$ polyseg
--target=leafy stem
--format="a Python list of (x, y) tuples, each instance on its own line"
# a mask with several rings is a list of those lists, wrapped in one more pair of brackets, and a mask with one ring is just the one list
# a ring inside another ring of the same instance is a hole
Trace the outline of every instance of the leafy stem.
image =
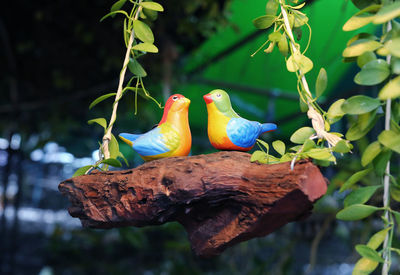
[[(284, 23), (285, 32), (288, 37), (289, 37), (291, 48), (292, 54), (295, 54), (299, 52), (295, 44), (294, 36), (290, 24), (287, 12), (285, 6), (284, 0), (279, 0), (279, 3), (281, 8), (281, 12), (283, 17)], [(301, 70), (299, 70), (299, 74), (301, 75), (301, 82), (303, 87), (307, 94), (312, 98), (312, 95), (310, 91), (308, 83), (304, 74), (301, 73)]]
[[(106, 159), (110, 158), (109, 142), (111, 141), (111, 135), (112, 129), (116, 119), (118, 106), (118, 102), (122, 95), (123, 84), (125, 77), (127, 67), (129, 62), (130, 54), (132, 47), (135, 35), (134, 31), (132, 28), (128, 44), (122, 69), (120, 73), (119, 82), (117, 92), (113, 106), (112, 114), (108, 125), (104, 135), (102, 139), (103, 143), (102, 144), (103, 158)], [(134, 20), (137, 20), (139, 15), (143, 8), (140, 5), (137, 9), (135, 4), (133, 9), (131, 10), (135, 10)], [(140, 0), (139, 3), (142, 1)]]

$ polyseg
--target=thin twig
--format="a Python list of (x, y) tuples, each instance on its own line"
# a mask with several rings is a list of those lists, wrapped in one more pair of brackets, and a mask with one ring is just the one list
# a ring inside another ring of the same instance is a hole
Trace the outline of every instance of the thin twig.
[[(384, 187), (383, 202), (383, 206), (386, 208), (384, 214), (385, 219), (389, 221), (389, 210), (388, 210), (390, 199), (390, 159), (387, 164), (384, 179)], [(391, 253), (388, 247), (389, 245), (389, 232), (385, 238), (383, 246), (383, 255), (384, 261), (382, 269), (382, 275), (387, 275), (390, 269)], [(385, 120), (385, 130), (390, 130), (391, 110), (391, 99), (387, 99), (386, 103)], [(392, 27), (390, 20), (387, 25), (386, 33), (387, 32), (391, 31)], [(389, 66), (391, 62), (391, 55), (388, 55), (386, 59)]]
[[(111, 134), (113, 125), (115, 122), (117, 114), (118, 103), (122, 95), (123, 84), (125, 77), (126, 70), (128, 66), (130, 54), (132, 46), (134, 39), (134, 31), (132, 28), (129, 40), (122, 69), (120, 75), (117, 93), (115, 97), (115, 100), (113, 105), (113, 109), (109, 124), (106, 130), (106, 132), (102, 139), (103, 142), (102, 147), (104, 155), (104, 159), (110, 158), (109, 143), (111, 140)], [(142, 8), (143, 7), (139, 6), (136, 12), (134, 20), (137, 20)], [(143, 0), (139, 0), (139, 4), (140, 2)]]

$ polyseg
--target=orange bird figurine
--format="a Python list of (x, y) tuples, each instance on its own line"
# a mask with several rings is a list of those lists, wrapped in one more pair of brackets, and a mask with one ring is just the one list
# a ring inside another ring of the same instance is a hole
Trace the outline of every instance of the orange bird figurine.
[(262, 124), (255, 121), (250, 121), (239, 116), (232, 108), (229, 96), (225, 91), (218, 89), (203, 96), (206, 103), (208, 115), (208, 136), (211, 143), (216, 149), (223, 150), (228, 150), (249, 151), (254, 145), (258, 137), (263, 133), (278, 129), (276, 125), (272, 123), (266, 123)]
[(186, 156), (190, 153), (191, 145), (191, 134), (188, 119), (188, 109), (190, 104), (190, 100), (179, 94), (174, 94), (167, 100), (162, 118), (157, 127), (143, 134), (135, 134), (121, 133), (119, 136), (122, 140), (131, 146), (146, 161), (168, 157), (182, 156)]

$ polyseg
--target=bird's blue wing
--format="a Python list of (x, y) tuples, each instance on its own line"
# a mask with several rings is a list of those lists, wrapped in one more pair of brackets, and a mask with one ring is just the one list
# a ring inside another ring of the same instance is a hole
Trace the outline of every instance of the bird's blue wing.
[(168, 152), (170, 150), (167, 146), (163, 140), (163, 136), (159, 127), (157, 127), (143, 134), (138, 138), (134, 141), (132, 146), (134, 150), (138, 152), (139, 154), (143, 156), (147, 156), (156, 155)]
[(253, 146), (256, 140), (262, 131), (262, 127), (260, 123), (255, 121), (251, 121), (241, 118), (231, 118), (227, 125), (227, 134), (230, 140), (237, 146), (247, 148)]
[(157, 127), (142, 135), (134, 141), (132, 146), (134, 150), (138, 152), (141, 156), (152, 156), (161, 154), (169, 152), (175, 150), (179, 146), (180, 138), (178, 132), (170, 125), (166, 123)]

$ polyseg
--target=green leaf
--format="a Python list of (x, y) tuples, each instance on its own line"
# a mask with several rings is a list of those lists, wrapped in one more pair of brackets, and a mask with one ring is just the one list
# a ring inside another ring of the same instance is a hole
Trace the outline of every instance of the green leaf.
[(400, 59), (395, 57), (392, 57), (391, 63), (392, 69), (392, 73), (395, 74), (400, 75)]
[(265, 152), (258, 150), (256, 152), (255, 150), (251, 156), (250, 162), (251, 160), (251, 162), (255, 162), (256, 161), (260, 163), (265, 164), (267, 163), (267, 154)]
[(360, 39), (354, 42), (343, 51), (343, 57), (353, 57), (361, 55), (366, 52), (369, 51), (373, 51), (381, 47), (383, 45), (382, 44), (376, 41), (367, 39)]
[(367, 246), (373, 249), (377, 249), (383, 242), (385, 239), (388, 232), (392, 227), (388, 227), (374, 234), (370, 239), (367, 244)]
[(400, 154), (400, 134), (397, 133), (391, 130), (384, 130), (378, 137), (378, 141), (383, 145), (388, 148)]
[(263, 15), (265, 16), (261, 16), (253, 20), (253, 25), (258, 29), (264, 29), (268, 28), (275, 22), (276, 18), (276, 16), (270, 15)]
[(344, 32), (345, 31), (352, 31), (360, 28), (372, 22), (374, 18), (374, 15), (369, 13), (378, 11), (381, 6), (382, 5), (372, 5), (365, 8), (358, 12), (347, 21), (343, 27)]
[(275, 16), (278, 10), (279, 5), (277, 1), (275, 0), (269, 0), (266, 5), (266, 14), (269, 15)]
[(284, 34), (280, 36), (282, 37), (281, 38), (279, 42), (278, 43), (278, 48), (281, 54), (285, 57), (287, 57), (289, 50), (288, 45), (287, 38), (285, 34)]
[(306, 112), (308, 111), (308, 106), (300, 97), (299, 99), (299, 103), (301, 112), (305, 113)]
[(152, 21), (156, 20), (158, 16), (158, 12), (153, 10), (145, 9), (143, 9), (143, 13), (146, 17), (148, 19)]
[(368, 186), (366, 187), (361, 187), (353, 191), (348, 195), (346, 197), (344, 201), (344, 206), (347, 207), (354, 204), (363, 204), (367, 202), (372, 196), (381, 186)]
[(122, 167), (122, 166), (121, 162), (116, 159), (112, 158), (107, 158), (109, 159), (102, 160), (101, 163), (109, 165), (116, 167)]
[(323, 160), (330, 161), (334, 162), (336, 160), (335, 158), (329, 150), (328, 148), (315, 148), (305, 152), (305, 155), (311, 158), (319, 160)]
[(355, 42), (361, 39), (370, 40), (379, 40), (377, 39), (379, 38), (374, 35), (369, 33), (360, 33), (354, 36), (350, 39), (348, 41), (346, 44), (347, 47), (354, 43)]
[(378, 84), (384, 81), (390, 74), (390, 70), (389, 66), (385, 60), (381, 59), (376, 59), (369, 62), (363, 66), (361, 71), (355, 76), (354, 81), (356, 83), (360, 85), (366, 85), (370, 86)]
[(323, 68), (321, 68), (316, 81), (316, 96), (319, 97), (321, 96), (326, 89), (327, 85), (327, 74), (325, 69)]
[(279, 42), (281, 38), (282, 34), (279, 32), (274, 32), (270, 34), (269, 33), (268, 39), (273, 42)]
[(145, 23), (139, 20), (133, 20), (133, 28), (135, 33), (135, 37), (136, 37), (142, 41), (145, 42), (152, 44), (154, 43), (154, 36), (152, 31), (149, 26)]
[(375, 53), (371, 51), (366, 51), (368, 52), (365, 52), (361, 55), (357, 57), (357, 65), (361, 68), (366, 64), (371, 61), (376, 59), (376, 57)]
[(282, 163), (285, 162), (291, 161), (293, 159), (292, 154), (288, 153), (287, 153), (283, 155), (282, 156), (279, 161)]
[(269, 151), (269, 147), (268, 143), (260, 139), (257, 139), (257, 143), (258, 141), (267, 151), (268, 152)]
[(380, 177), (384, 175), (385, 173), (386, 168), (387, 164), (391, 157), (392, 153), (392, 151), (386, 148), (383, 148), (382, 152), (373, 160), (373, 167), (374, 165), (376, 175)]
[(384, 262), (383, 258), (374, 250), (368, 246), (366, 245), (356, 245), (356, 247), (355, 247), (358, 253), (363, 257), (370, 259), (370, 260), (382, 263)]
[(307, 2), (303, 2), (302, 4), (295, 6), (290, 7), (293, 9), (297, 9), (298, 10), (304, 7), (306, 3)]
[(400, 37), (396, 37), (388, 41), (384, 44), (384, 46), (389, 52), (391, 54), (397, 57), (400, 57)]
[(286, 62), (287, 70), (290, 72), (295, 72), (300, 69), (299, 68), (299, 67), (295, 61), (294, 56), (295, 55), (291, 55), (287, 60)]
[(341, 107), (342, 105), (345, 101), (345, 99), (339, 99), (330, 106), (327, 113), (327, 117), (330, 123), (332, 124), (336, 122), (342, 118), (345, 114), (342, 110)]
[(87, 165), (82, 167), (81, 167), (76, 170), (72, 177), (80, 176), (85, 174), (91, 167), (94, 167), (91, 165)]
[(380, 209), (380, 208), (374, 206), (358, 204), (355, 204), (350, 206), (343, 209), (337, 213), (336, 218), (342, 220), (350, 221), (363, 219), (369, 216)]
[(341, 192), (350, 188), (356, 183), (362, 179), (372, 171), (372, 168), (367, 168), (369, 169), (362, 170), (354, 174), (344, 183), (340, 189), (340, 193)]
[(107, 123), (105, 119), (103, 118), (98, 118), (90, 120), (88, 122), (89, 125), (95, 123), (99, 124), (101, 126), (105, 129), (107, 128)]
[(399, 16), (400, 14), (400, 2), (395, 2), (395, 3), (382, 7), (379, 11), (375, 16), (373, 22), (375, 24), (381, 24), (393, 19)]
[(294, 25), (294, 15), (289, 13), (288, 15), (288, 19), (290, 27), (293, 29)]
[(272, 52), (275, 46), (275, 42), (271, 42), (268, 47), (264, 50), (265, 54), (266, 52), (267, 54)]
[(164, 9), (161, 4), (154, 2), (140, 2), (139, 5), (146, 9), (152, 10), (155, 11), (163, 12), (164, 10)]
[(346, 113), (347, 114), (354, 115), (366, 113), (370, 112), (373, 110), (377, 109), (381, 104), (379, 100), (380, 99), (377, 99), (362, 95), (357, 95), (352, 97), (351, 97), (344, 102), (341, 106), (342, 111)]
[(111, 16), (112, 17), (116, 16), (114, 15), (118, 13), (125, 15), (126, 17), (130, 17), (129, 16), (125, 11), (121, 10), (117, 10), (112, 12), (111, 12), (107, 14), (100, 19), (100, 23), (101, 22), (105, 19)]
[(378, 267), (379, 263), (380, 262), (373, 261), (367, 258), (360, 258), (356, 263), (353, 270), (352, 275), (367, 275), (371, 273)]
[(309, 127), (302, 127), (294, 132), (290, 138), (290, 141), (297, 144), (304, 144), (306, 140), (310, 138), (314, 133), (315, 135), (315, 131), (313, 128)]
[(313, 62), (307, 57), (301, 54), (295, 54), (293, 55), (295, 63), (297, 63), (298, 66), (302, 74), (306, 74), (308, 72), (312, 70), (313, 66)]
[(141, 65), (137, 60), (133, 58), (129, 58), (128, 69), (129, 67), (130, 72), (137, 76), (142, 77), (148, 76), (147, 75), (147, 74), (143, 67)]
[(316, 147), (316, 145), (314, 141), (310, 139), (306, 139), (303, 145), (303, 152), (306, 152), (310, 150), (311, 149)]
[(299, 11), (295, 10), (293, 10), (294, 20), (294, 27), (297, 28), (302, 26), (306, 24), (308, 21), (309, 20), (307, 16), (303, 13)]
[(114, 12), (121, 9), (124, 4), (125, 4), (126, 0), (120, 0), (118, 1), (112, 5), (112, 6), (110, 10), (112, 12)]
[(363, 155), (362, 153), (361, 163), (364, 167), (370, 163), (381, 151), (381, 146), (379, 142), (377, 141), (374, 142), (368, 145), (369, 146), (365, 149)]
[(376, 123), (378, 119), (378, 116), (376, 115), (376, 111), (375, 111), (368, 113), (359, 115), (358, 118), (357, 122), (353, 124), (347, 132), (346, 135), (346, 139), (350, 141), (358, 140), (364, 136), (373, 128)]
[(351, 148), (350, 149), (350, 144), (346, 141), (342, 139), (338, 142), (337, 143), (332, 149), (334, 152), (341, 153), (346, 153), (350, 152)]
[(385, 47), (384, 46), (376, 50), (376, 54), (382, 56), (386, 56), (390, 54), (389, 50)]
[(377, 115), (377, 110), (374, 110), (368, 113), (362, 114), (361, 113), (358, 117), (357, 123), (360, 130), (361, 131), (363, 131), (369, 128), (371, 123), (374, 122), (375, 119)]
[(110, 158), (116, 158), (118, 157), (120, 152), (119, 149), (119, 145), (117, 140), (113, 134), (111, 134), (111, 139), (109, 143), (109, 146)]
[(284, 155), (286, 150), (286, 146), (285, 146), (284, 142), (281, 141), (281, 140), (277, 140), (273, 142), (272, 145), (276, 152), (277, 152), (281, 155)]
[(109, 93), (104, 95), (103, 95), (97, 98), (90, 104), (89, 109), (91, 109), (96, 105), (104, 100), (108, 98), (116, 95), (118, 93)]
[(397, 76), (397, 77), (389, 81), (383, 88), (379, 93), (379, 98), (382, 100), (393, 99), (399, 97), (400, 97), (400, 76)]
[[(148, 43), (140, 43), (133, 46), (132, 49), (140, 51), (155, 53), (159, 52), (158, 51), (158, 49), (154, 44)], [(146, 3), (148, 2), (143, 2)]]
[(400, 202), (400, 186), (397, 185), (399, 185), (395, 179), (391, 177), (390, 194), (392, 199), (398, 202)]

